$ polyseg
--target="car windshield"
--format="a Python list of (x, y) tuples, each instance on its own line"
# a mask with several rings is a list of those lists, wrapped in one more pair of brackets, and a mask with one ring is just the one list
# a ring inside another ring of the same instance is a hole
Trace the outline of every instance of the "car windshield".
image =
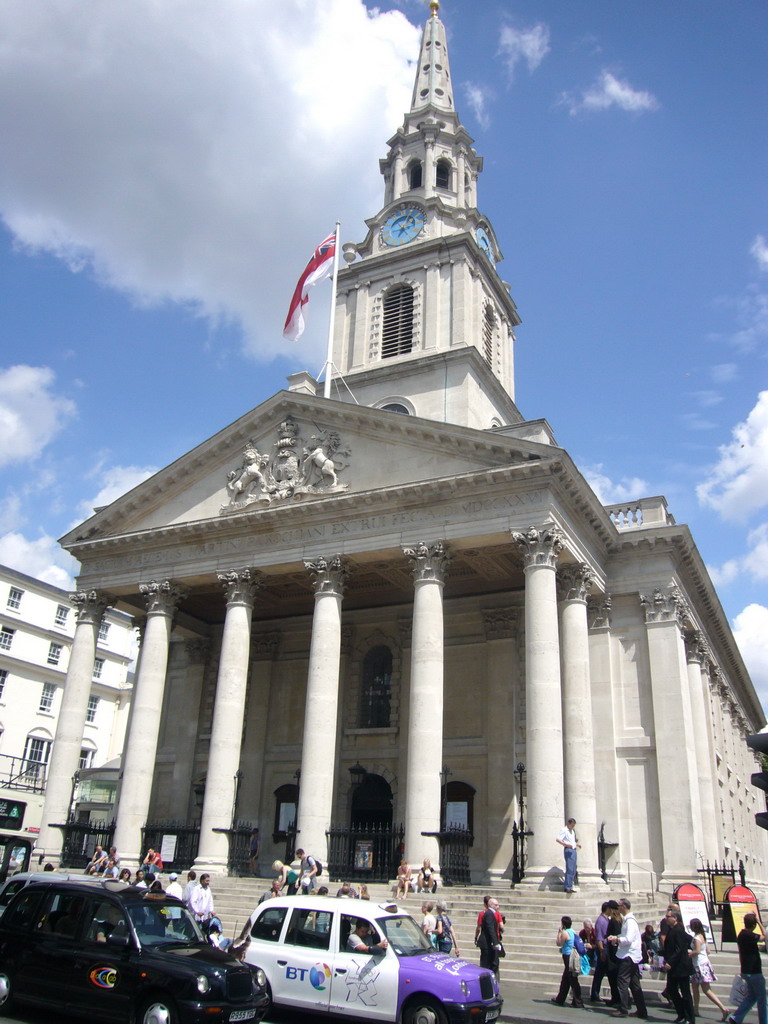
[(204, 938), (193, 918), (185, 907), (176, 904), (154, 903), (147, 901), (140, 904), (131, 904), (127, 906), (127, 911), (142, 946), (155, 946), (169, 944), (187, 944), (205, 942)]
[(431, 944), (414, 919), (408, 916), (387, 917), (377, 918), (376, 922), (388, 941), (389, 945), (399, 958), (414, 956), (434, 951)]

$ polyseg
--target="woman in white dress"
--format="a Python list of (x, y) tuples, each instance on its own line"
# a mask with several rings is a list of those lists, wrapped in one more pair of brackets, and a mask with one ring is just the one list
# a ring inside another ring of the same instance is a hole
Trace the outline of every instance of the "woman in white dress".
[(695, 1014), (699, 1014), (699, 1000), (701, 991), (717, 1006), (721, 1013), (721, 1021), (726, 1021), (729, 1011), (711, 989), (711, 983), (717, 980), (708, 953), (708, 945), (702, 922), (695, 917), (690, 923), (689, 927), (693, 935), (694, 942), (689, 954), (693, 959), (694, 975), (692, 979), (693, 985), (693, 999)]

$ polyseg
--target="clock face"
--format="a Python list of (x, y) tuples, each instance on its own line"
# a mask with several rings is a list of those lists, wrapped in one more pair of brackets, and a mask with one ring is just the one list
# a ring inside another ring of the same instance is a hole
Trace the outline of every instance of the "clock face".
[(493, 251), (489, 236), (483, 227), (479, 227), (476, 232), (476, 239), (479, 246), (490, 260), (493, 261)]
[(398, 246), (410, 242), (422, 232), (425, 225), (425, 215), (423, 210), (416, 206), (400, 207), (390, 216), (381, 229), (381, 239), (384, 244), (390, 246)]

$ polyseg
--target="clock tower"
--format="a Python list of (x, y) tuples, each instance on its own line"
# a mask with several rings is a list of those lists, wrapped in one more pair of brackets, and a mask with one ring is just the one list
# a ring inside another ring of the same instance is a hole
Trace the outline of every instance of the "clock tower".
[(439, 2), (432, 0), (430, 16), (424, 28), (411, 105), (380, 166), (384, 181), (384, 207), (366, 223), (369, 231), (361, 242), (342, 245), (345, 267), (339, 271), (334, 341), (332, 393), (342, 400), (355, 400), (361, 404), (481, 429), (511, 425), (523, 420), (514, 403), (514, 327), (520, 322), (515, 305), (496, 269), (502, 255), (491, 224), (477, 209), (477, 182), (483, 164), (456, 112), (444, 27), (438, 16)]

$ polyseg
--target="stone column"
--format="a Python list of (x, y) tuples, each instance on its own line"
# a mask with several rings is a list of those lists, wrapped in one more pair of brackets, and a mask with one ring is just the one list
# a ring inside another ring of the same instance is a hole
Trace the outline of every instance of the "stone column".
[(160, 723), (173, 617), (177, 606), (187, 593), (186, 589), (166, 579), (162, 582), (152, 581), (138, 587), (147, 604), (147, 620), (142, 644), (140, 669), (134, 687), (131, 721), (122, 760), (122, 778), (114, 841), (124, 867), (138, 862), (141, 856), (141, 828), (145, 825), (150, 801)]
[(521, 677), (518, 653), (520, 608), (507, 607), (482, 610), (487, 655), (486, 728), (488, 751), (486, 775), (488, 838), (489, 843), (488, 874), (491, 880), (501, 880), (513, 860), (512, 826), (515, 819), (517, 790), (513, 774), (517, 760), (515, 756), (515, 724), (521, 713), (519, 702)]
[(598, 867), (595, 765), (587, 609), (587, 595), (596, 577), (588, 564), (567, 564), (556, 571), (561, 600), (562, 692), (565, 817), (577, 819), (576, 833), (582, 848), (578, 853), (578, 871), (580, 883), (603, 883)]
[(395, 152), (392, 170), (392, 179), (389, 191), (389, 201), (393, 201), (399, 198), (401, 194), (405, 191), (403, 183), (403, 154), (402, 150), (399, 146)]
[(528, 838), (525, 882), (543, 887), (561, 887), (562, 858), (557, 858), (557, 852), (563, 849), (554, 842), (564, 824), (562, 724), (560, 658), (555, 569), (558, 555), (564, 545), (563, 535), (556, 526), (548, 525), (541, 528), (531, 527), (525, 534), (513, 532), (512, 538), (522, 555), (525, 574), (525, 635), (526, 709), (527, 825), (535, 833)]
[(440, 828), (440, 776), (443, 754), (443, 686), (444, 666), (443, 584), (450, 559), (442, 541), (428, 545), (422, 542), (413, 548), (404, 548), (404, 553), (411, 562), (415, 590), (414, 595), (406, 788), (405, 833), (405, 854), (413, 864), (419, 865), (426, 856), (439, 871), (439, 843), (436, 837), (423, 836), (422, 832), (438, 833)]
[(47, 859), (58, 865), (64, 833), (50, 825), (65, 823), (68, 819), (73, 791), (73, 777), (78, 768), (93, 674), (99, 626), (107, 604), (103, 596), (94, 591), (71, 593), (70, 600), (75, 608), (76, 626), (49, 765), (38, 846)]
[(225, 593), (227, 606), (222, 638), (207, 767), (204, 799), (201, 818), (200, 841), (195, 866), (196, 870), (227, 874), (229, 846), (227, 834), (213, 829), (227, 829), (233, 826), (234, 804), (237, 785), (236, 773), (239, 769), (249, 662), (252, 612), (255, 595), (265, 584), (263, 576), (254, 569), (246, 568), (217, 574)]
[(660, 880), (666, 885), (695, 877), (701, 832), (700, 806), (691, 717), (691, 704), (682, 638), (682, 626), (686, 611), (684, 599), (677, 587), (671, 585), (662, 592), (658, 587), (651, 597), (639, 595), (645, 616), (650, 669), (660, 806), (659, 820), (663, 845), (663, 868)]
[(423, 171), (423, 186), (425, 199), (435, 195), (435, 143), (437, 135), (437, 128), (433, 129), (427, 129), (425, 132), (425, 161)]
[(297, 847), (327, 863), (327, 831), (331, 822), (335, 766), (333, 752), (337, 729), (341, 633), (341, 618), (342, 600), (349, 569), (342, 556), (338, 555), (330, 560), (323, 558), (305, 562), (306, 569), (312, 574), (315, 593), (315, 606), (310, 649), (301, 769), (301, 782), (297, 820)]
[(710, 750), (706, 703), (708, 691), (703, 674), (707, 653), (705, 636), (699, 631), (689, 631), (684, 635), (691, 708), (691, 729), (694, 739), (701, 813), (702, 852), (705, 859), (713, 864), (718, 858), (719, 832), (715, 807), (713, 762)]

